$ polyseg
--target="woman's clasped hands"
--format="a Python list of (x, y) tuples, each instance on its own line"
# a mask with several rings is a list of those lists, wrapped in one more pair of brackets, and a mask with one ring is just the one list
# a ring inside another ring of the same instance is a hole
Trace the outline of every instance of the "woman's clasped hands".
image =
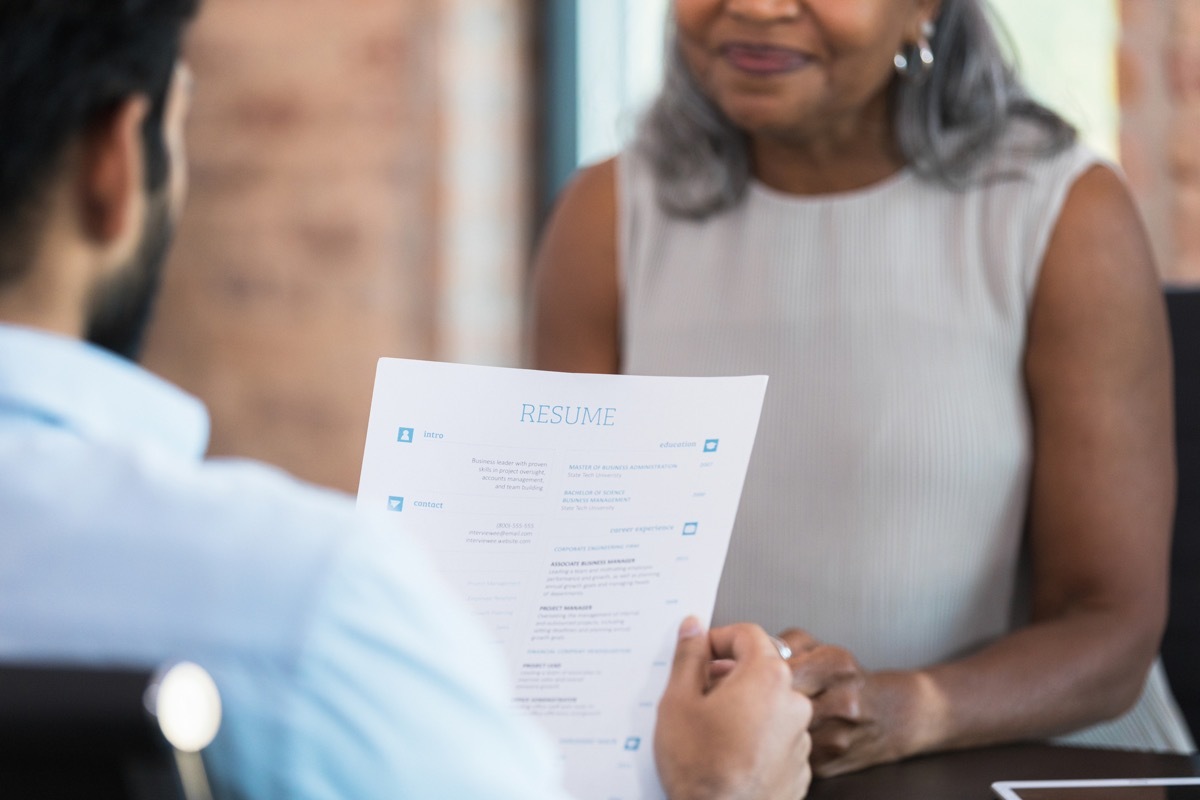
[(878, 764), (892, 762), (926, 750), (937, 740), (937, 726), (944, 706), (933, 680), (925, 673), (917, 671), (866, 671), (849, 650), (821, 642), (801, 629), (790, 629), (779, 635), (793, 651), (788, 663), (793, 673), (793, 689), (811, 698), (813, 714), (810, 730), (812, 745), (811, 764), (815, 776), (828, 777), (851, 772)]

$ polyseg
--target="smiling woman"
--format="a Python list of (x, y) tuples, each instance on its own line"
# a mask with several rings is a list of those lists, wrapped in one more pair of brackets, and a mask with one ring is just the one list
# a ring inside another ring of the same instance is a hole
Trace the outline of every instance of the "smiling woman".
[[(1119, 20), (1114, 0), (1061, 0), (1050, 5), (1040, 0), (992, 0), (990, 7), (1001, 29), (1001, 44), (1013, 50), (1014, 61), (1029, 91), (1059, 111), (1079, 129), (1082, 137), (1101, 152), (1115, 159), (1117, 152), (1116, 52)], [(577, 102), (567, 103), (565, 97), (555, 97), (556, 107), (578, 107), (578, 114), (569, 125), (571, 141), (567, 144), (573, 168), (612, 156), (629, 137), (633, 123), (658, 90), (662, 80), (663, 28), (670, 4), (667, 0), (575, 0), (578, 6), (566, 38), (578, 41), (575, 81), (568, 85)], [(553, 9), (557, 11), (568, 0), (556, 0)]]
[(563, 195), (541, 242), (534, 274), (532, 361), (544, 369), (674, 375), (769, 374), (771, 383), (717, 605), (718, 621), (748, 620), (785, 633), (796, 687), (814, 698), (814, 768), (827, 776), (934, 750), (1064, 735), (1106, 746), (1185, 751), (1193, 746), (1155, 661), (1163, 623), (1173, 486), (1169, 361), (1162, 298), (1144, 234), (1120, 174), (1064, 120), (1029, 94), (1004, 51), (983, 0), (673, 0), (674, 37), (664, 85), (633, 141), (618, 157), (582, 171)]
[[(900, 2), (813, 2), (811, 11), (803, 10), (800, 3), (716, 2), (709, 0), (679, 0), (674, 4), (680, 51), (697, 86), (740, 130), (765, 132), (768, 138), (807, 139), (820, 148), (822, 140), (843, 138), (837, 133), (854, 118), (870, 115), (874, 122), (858, 128), (882, 141), (890, 135), (885, 123), (889, 100), (884, 90), (894, 76), (894, 56), (923, 36), (921, 27), (931, 21), (935, 0), (904, 0)], [(819, 24), (797, 24), (802, 14), (811, 15)], [(882, 153), (893, 148), (886, 146), (872, 148)]]

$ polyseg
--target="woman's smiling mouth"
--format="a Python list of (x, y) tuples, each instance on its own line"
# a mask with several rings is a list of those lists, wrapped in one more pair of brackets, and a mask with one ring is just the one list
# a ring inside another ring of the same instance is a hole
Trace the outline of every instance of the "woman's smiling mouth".
[(719, 51), (721, 56), (737, 70), (756, 75), (771, 75), (794, 71), (802, 68), (811, 63), (813, 59), (805, 53), (790, 49), (767, 45), (747, 43), (732, 43), (720, 47)]

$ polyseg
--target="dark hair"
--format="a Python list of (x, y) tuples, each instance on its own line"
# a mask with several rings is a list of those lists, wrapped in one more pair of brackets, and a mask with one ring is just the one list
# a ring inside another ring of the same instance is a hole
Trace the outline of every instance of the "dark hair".
[(148, 190), (163, 186), (170, 171), (163, 126), (166, 101), (184, 30), (196, 13), (201, 0), (0, 0), (0, 287), (19, 278), (28, 267), (38, 227), (42, 195), (70, 142), (132, 95), (146, 95), (152, 104), (143, 128)]
[[(987, 0), (943, 0), (931, 42), (936, 61), (924, 81), (895, 80), (892, 97), (894, 131), (898, 146), (917, 175), (951, 188), (965, 187), (981, 177), (978, 169), (1001, 144), (1012, 120), (1027, 119), (1040, 135), (1036, 153), (1053, 154), (1073, 144), (1076, 131), (1054, 112), (1033, 100), (1020, 82), (997, 37)], [(658, 180), (658, 202), (671, 214), (700, 219), (738, 204), (752, 176), (746, 136), (700, 89), (672, 39), (663, 90), (642, 121), (635, 147), (650, 160)]]

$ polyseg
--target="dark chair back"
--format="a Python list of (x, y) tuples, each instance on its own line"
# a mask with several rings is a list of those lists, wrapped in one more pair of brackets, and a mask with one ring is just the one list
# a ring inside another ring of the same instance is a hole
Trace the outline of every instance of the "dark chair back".
[(162, 684), (162, 671), (103, 669), (70, 666), (0, 665), (0, 797), (25, 798), (88, 798), (92, 800), (204, 800), (210, 796), (199, 752), (181, 752), (168, 741), (157, 707), (157, 693)]
[(1169, 288), (1166, 295), (1174, 355), (1176, 431), (1178, 470), (1178, 495), (1172, 548), (1170, 614), (1162, 648), (1162, 659), (1174, 693), (1194, 733), (1200, 735), (1200, 289)]

